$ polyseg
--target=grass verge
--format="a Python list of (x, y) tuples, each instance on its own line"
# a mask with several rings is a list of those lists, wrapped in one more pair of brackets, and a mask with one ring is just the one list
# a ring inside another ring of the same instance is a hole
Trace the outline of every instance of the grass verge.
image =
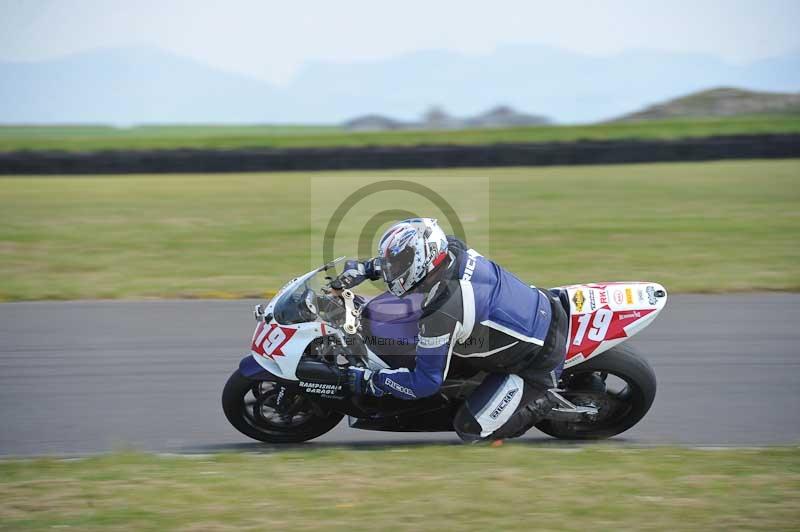
[(526, 530), (537, 529), (581, 530), (796, 530), (800, 517), (800, 450), (793, 448), (706, 451), (669, 448), (629, 449), (595, 447), (568, 449), (537, 449), (521, 444), (508, 444), (499, 448), (442, 446), (362, 450), (310, 450), (261, 455), (226, 454), (192, 458), (126, 454), (67, 461), (52, 459), (0, 462), (0, 528), (39, 530), (57, 528), (120, 530), (306, 530), (318, 529), (423, 530)]
[(53, 150), (86, 151), (111, 149), (124, 150), (144, 150), (185, 148), (208, 149), (388, 146), (405, 146), (423, 144), (452, 144), (463, 145), (500, 143), (565, 142), (587, 139), (596, 140), (637, 139), (670, 139), (726, 135), (800, 133), (800, 115), (765, 115), (672, 119), (635, 122), (576, 125), (433, 131), (414, 130), (379, 132), (353, 132), (334, 127), (300, 126), (143, 126), (127, 128), (116, 128), (104, 126), (0, 126), (0, 151), (29, 150)]
[[(421, 183), (447, 196), (476, 248), (528, 281), (541, 286), (608, 280), (653, 280), (673, 291), (708, 292), (800, 289), (800, 160), (598, 166), (355, 172), (240, 174), (0, 178), (0, 300), (179, 297), (234, 297), (274, 291), (294, 275), (310, 270), (328, 219), (324, 207), (336, 207), (354, 190), (379, 180), (398, 179)], [(336, 239), (337, 254), (357, 254), (355, 243), (368, 217), (383, 210), (400, 209), (443, 218), (427, 197), (383, 191), (358, 204), (343, 221)]]

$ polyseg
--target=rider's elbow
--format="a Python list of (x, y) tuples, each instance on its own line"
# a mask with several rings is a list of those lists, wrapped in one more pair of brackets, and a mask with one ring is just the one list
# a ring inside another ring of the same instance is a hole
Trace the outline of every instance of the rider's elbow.
[(441, 387), (442, 383), (442, 377), (439, 375), (425, 375), (425, 378), (419, 380), (416, 392), (417, 398), (421, 398), (431, 396), (437, 393)]

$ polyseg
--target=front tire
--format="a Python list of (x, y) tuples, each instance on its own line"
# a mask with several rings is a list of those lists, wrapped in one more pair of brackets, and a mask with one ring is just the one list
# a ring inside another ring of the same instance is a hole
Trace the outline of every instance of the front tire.
[[(650, 408), (654, 400), (657, 386), (655, 374), (648, 362), (631, 347), (626, 345), (619, 345), (583, 363), (565, 369), (561, 377), (560, 387), (566, 390), (563, 395), (577, 405), (590, 406), (602, 405), (598, 418), (593, 421), (571, 422), (546, 419), (535, 425), (538, 429), (547, 434), (560, 439), (584, 440), (609, 438), (630, 429), (643, 418)], [(608, 376), (613, 376), (623, 383), (624, 387), (615, 392), (605, 387)]]
[[(299, 443), (319, 437), (334, 428), (343, 419), (343, 414), (322, 410), (312, 404), (310, 399), (300, 393), (289, 397), (279, 397), (281, 385), (267, 381), (253, 381), (242, 375), (237, 369), (229, 378), (224, 388), (222, 396), (222, 407), (228, 421), (241, 433), (256, 440), (269, 443)], [(275, 408), (277, 400), (294, 402), (288, 414)]]

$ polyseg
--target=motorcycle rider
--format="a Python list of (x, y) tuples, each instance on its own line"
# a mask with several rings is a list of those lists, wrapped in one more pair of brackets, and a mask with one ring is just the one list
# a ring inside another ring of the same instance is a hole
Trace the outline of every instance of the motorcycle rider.
[(380, 239), (378, 257), (364, 261), (347, 261), (339, 280), (346, 289), (368, 280), (383, 279), (394, 296), (401, 297), (412, 291), (424, 294), (422, 313), (419, 323), (414, 367), (375, 371), (354, 367), (347, 369), (352, 393), (379, 396), (388, 394), (401, 399), (417, 399), (435, 394), (447, 377), (453, 356), (460, 357), (477, 370), (486, 371), (488, 375), (459, 409), (454, 420), (455, 431), (465, 441), (493, 440), (520, 436), (538, 422), (553, 405), (547, 397), (547, 389), (556, 387), (564, 364), (569, 323), (566, 313), (558, 300), (547, 292), (530, 286), (454, 237), (447, 237), (434, 218), (414, 218), (391, 225)]

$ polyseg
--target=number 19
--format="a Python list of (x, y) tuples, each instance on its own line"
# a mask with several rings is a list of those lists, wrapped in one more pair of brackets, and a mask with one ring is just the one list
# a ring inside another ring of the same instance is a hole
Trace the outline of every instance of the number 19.
[[(591, 340), (599, 342), (603, 341), (607, 332), (613, 317), (613, 312), (607, 309), (598, 309), (594, 315), (586, 314), (582, 315), (578, 318), (579, 326), (577, 330), (573, 344), (577, 346), (581, 345), (585, 335)], [(589, 331), (587, 336), (586, 333), (590, 320), (592, 321), (592, 326)], [(595, 318), (592, 320), (592, 316)]]

